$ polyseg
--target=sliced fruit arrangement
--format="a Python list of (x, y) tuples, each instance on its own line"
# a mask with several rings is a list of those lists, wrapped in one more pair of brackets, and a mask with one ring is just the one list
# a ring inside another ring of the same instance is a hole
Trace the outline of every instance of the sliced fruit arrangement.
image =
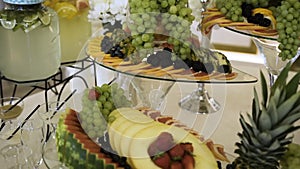
[(300, 16), (298, 11), (300, 10), (300, 4), (299, 0), (260, 0), (256, 1), (246, 0), (217, 0), (212, 8), (207, 9), (207, 11), (203, 12), (203, 17), (201, 29), (202, 33), (207, 34), (211, 31), (212, 27), (217, 24), (222, 27), (233, 27), (238, 30), (245, 30), (255, 35), (266, 36), (271, 36), (277, 39), (280, 43), (279, 48), (281, 51), (279, 55), (283, 60), (293, 58), (296, 54), (300, 45)]
[[(158, 168), (165, 168), (161, 166), (167, 166), (166, 168), (170, 168), (173, 165), (178, 165), (189, 166), (185, 168), (197, 168), (201, 169), (203, 168), (208, 169), (213, 168), (217, 168), (217, 163), (215, 158), (205, 143), (200, 141), (201, 140), (182, 128), (175, 126), (164, 124), (154, 120), (141, 112), (140, 111), (128, 108), (121, 108), (116, 110), (110, 115), (116, 119), (109, 124), (108, 132), (110, 143), (116, 143), (111, 145), (113, 149), (118, 153), (126, 156), (130, 165), (134, 168), (147, 168), (151, 169)], [(180, 153), (177, 158), (173, 157), (178, 153)], [(183, 155), (179, 151), (183, 151), (184, 151)], [(164, 160), (169, 157), (169, 161)], [(181, 146), (185, 148), (187, 150), (182, 149)], [(125, 127), (123, 124), (127, 122)], [(163, 159), (160, 158), (164, 155)]]
[(22, 10), (4, 10), (0, 11), (0, 20), (1, 24), (0, 24), (3, 28), (8, 29), (15, 31), (19, 29), (21, 29), (25, 32), (27, 33), (31, 31), (40, 26), (46, 26), (50, 24), (51, 22), (51, 13), (50, 9), (45, 8), (38, 4), (39, 5), (31, 5), (27, 7), (23, 7), (26, 9)]
[(224, 54), (219, 52), (215, 52), (202, 48), (198, 48), (191, 51), (191, 57), (196, 58), (193, 60), (188, 59), (182, 60), (177, 57), (173, 50), (172, 45), (166, 43), (160, 44), (156, 44), (156, 51), (144, 58), (144, 60), (136, 63), (132, 61), (132, 58), (135, 53), (136, 48), (131, 45), (131, 36), (122, 30), (116, 30), (112, 33), (108, 34), (103, 37), (97, 37), (90, 40), (87, 49), (87, 54), (95, 58), (106, 66), (111, 67), (120, 71), (151, 76), (160, 77), (168, 75), (175, 79), (178, 78), (184, 78), (192, 80), (201, 80), (218, 79), (227, 80), (234, 79), (237, 75), (237, 73), (232, 71), (231, 64)]
[(69, 0), (65, 1), (53, 0), (46, 0), (45, 2), (44, 0), (44, 5), (49, 7), (55, 10), (59, 16), (59, 17), (69, 19), (71, 19), (78, 15), (79, 15), (84, 11), (89, 9), (89, 4), (88, 0)]
[(216, 144), (210, 139), (206, 140), (196, 131), (190, 128), (183, 124), (179, 121), (170, 116), (166, 116), (162, 115), (161, 114), (160, 112), (156, 110), (152, 110), (147, 108), (139, 108), (141, 109), (137, 109), (147, 116), (158, 122), (169, 125), (179, 127), (185, 130), (190, 133), (196, 137), (201, 141), (204, 142), (213, 154), (214, 156), (217, 160), (229, 162), (224, 150), (224, 146), (220, 144)]

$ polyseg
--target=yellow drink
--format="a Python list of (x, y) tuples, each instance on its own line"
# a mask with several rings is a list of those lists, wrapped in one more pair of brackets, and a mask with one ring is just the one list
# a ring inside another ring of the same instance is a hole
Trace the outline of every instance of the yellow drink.
[(91, 25), (88, 19), (89, 5), (88, 0), (46, 0), (44, 3), (45, 5), (54, 9), (57, 13), (59, 17), (59, 21), (60, 25), (59, 27), (60, 31), (61, 53), (61, 61), (63, 62), (76, 61), (79, 54), (86, 41), (87, 41), (91, 34)]
[[(7, 105), (0, 107), (0, 119), (5, 120), (7, 120), (15, 118), (19, 116), (23, 110), (22, 107), (17, 105), (10, 110), (9, 109), (13, 106), (11, 105)], [(8, 110), (10, 111), (7, 111)]]
[(77, 15), (70, 19), (62, 17), (59, 17), (60, 29), (61, 46), (62, 62), (75, 61), (77, 60), (80, 52), (86, 41), (87, 41), (91, 34), (91, 25), (88, 21), (87, 15), (89, 10), (87, 7), (85, 10), (79, 11)]
[[(49, 9), (49, 13), (51, 16), (51, 20), (50, 24), (46, 25), (39, 25), (26, 31), (20, 28), (15, 30), (13, 29), (8, 29), (0, 26), (0, 61), (0, 70), (3, 75), (8, 78), (13, 80), (20, 81), (25, 81), (41, 79), (47, 78), (57, 72), (60, 65), (60, 46), (59, 29), (58, 18), (55, 12), (51, 9)], [(37, 21), (37, 23), (41, 21)]]

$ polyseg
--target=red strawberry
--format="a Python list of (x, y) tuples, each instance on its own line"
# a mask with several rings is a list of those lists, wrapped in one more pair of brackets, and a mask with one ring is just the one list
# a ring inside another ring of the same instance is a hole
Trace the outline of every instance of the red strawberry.
[(169, 133), (165, 132), (162, 132), (158, 137), (156, 141), (157, 148), (161, 151), (163, 151), (164, 152), (169, 150), (174, 144), (173, 136)]
[(156, 142), (154, 142), (151, 144), (150, 145), (148, 148), (148, 153), (150, 157), (152, 157), (159, 153), (159, 151), (157, 147)]
[(184, 154), (184, 150), (180, 144), (177, 144), (169, 150), (169, 154), (172, 159), (180, 159), (182, 158)]
[(182, 163), (181, 163), (178, 161), (174, 162), (172, 162), (170, 168), (171, 169), (183, 169), (183, 167)]
[(186, 154), (183, 156), (182, 163), (185, 169), (194, 169), (195, 163), (194, 157), (193, 156), (189, 154)]
[(181, 146), (184, 150), (185, 151), (192, 154), (194, 150), (192, 144), (193, 143), (180, 143)]
[(171, 161), (171, 160), (168, 154), (167, 153), (163, 153), (159, 155), (158, 155), (153, 158), (153, 161), (155, 164), (163, 169), (169, 169)]
[(91, 100), (96, 100), (100, 97), (100, 93), (98, 93), (95, 89), (91, 89), (89, 90), (88, 99)]

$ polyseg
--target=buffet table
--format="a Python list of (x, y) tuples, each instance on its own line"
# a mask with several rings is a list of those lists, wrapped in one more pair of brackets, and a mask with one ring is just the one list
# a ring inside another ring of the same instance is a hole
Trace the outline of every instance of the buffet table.
[[(226, 153), (233, 154), (235, 148), (234, 143), (239, 140), (237, 134), (241, 129), (239, 122), (240, 113), (251, 113), (251, 107), (253, 95), (253, 89), (255, 86), (259, 94), (260, 92), (259, 71), (262, 70), (266, 73), (261, 57), (253, 54), (234, 53), (224, 52), (230, 59), (233, 66), (234, 67), (258, 78), (258, 82), (254, 83), (232, 84), (207, 84), (206, 87), (212, 97), (216, 99), (221, 105), (221, 110), (213, 114), (201, 115), (196, 115), (181, 109), (178, 105), (179, 100), (196, 89), (197, 84), (183, 83), (177, 83), (173, 86), (164, 103), (161, 110), (163, 114), (171, 115), (183, 122), (188, 126), (193, 128), (201, 133), (206, 139), (210, 138), (216, 143), (224, 145)], [(23, 113), (19, 118), (22, 119), (28, 115), (36, 106), (44, 102), (44, 94), (42, 92), (31, 95), (25, 99), (25, 106)], [(83, 86), (75, 81), (71, 81), (66, 88), (62, 98), (66, 97), (70, 93), (75, 89), (79, 92), (83, 90)], [(76, 108), (76, 101), (72, 98), (66, 103), (67, 107)], [(297, 131), (294, 135), (294, 142), (300, 143), (300, 131)], [(251, 63), (242, 61), (244, 57), (250, 57), (257, 58)], [(82, 72), (86, 74), (87, 81), (93, 82), (93, 78), (90, 74), (90, 72)], [(101, 72), (97, 72), (98, 78), (98, 85), (103, 82), (101, 78)], [(56, 95), (49, 93), (49, 100), (56, 100)], [(41, 168), (46, 168), (43, 164)], [(113, 76), (113, 73), (109, 74)]]

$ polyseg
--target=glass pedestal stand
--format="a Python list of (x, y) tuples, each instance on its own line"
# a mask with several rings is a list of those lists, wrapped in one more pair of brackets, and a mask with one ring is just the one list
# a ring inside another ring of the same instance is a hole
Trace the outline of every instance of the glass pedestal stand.
[(205, 87), (204, 83), (198, 83), (198, 88), (193, 92), (189, 95), (185, 97), (179, 102), (179, 106), (183, 109), (187, 110), (196, 114), (207, 114), (211, 113), (216, 112), (221, 108), (220, 104), (213, 98), (209, 96), (208, 92), (205, 88)]

